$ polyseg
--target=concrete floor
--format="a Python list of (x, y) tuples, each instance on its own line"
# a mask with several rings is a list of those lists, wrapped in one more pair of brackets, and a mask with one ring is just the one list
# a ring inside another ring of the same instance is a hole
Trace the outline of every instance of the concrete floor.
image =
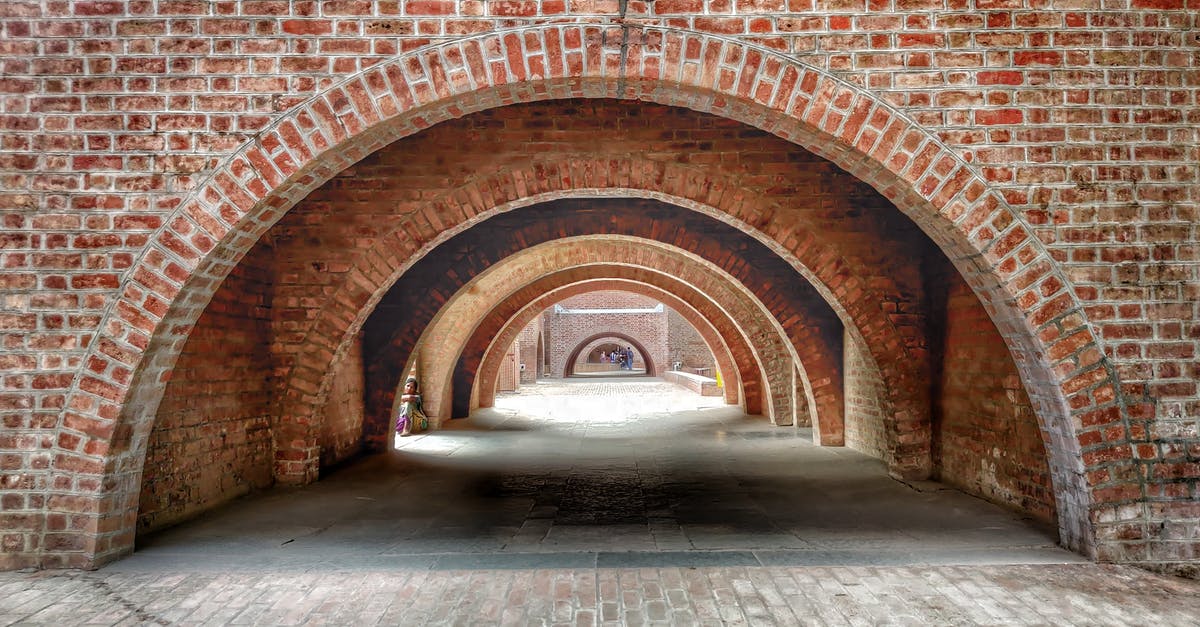
[(451, 568), (921, 564), (1068, 563), (1083, 559), (1056, 547), (1052, 531), (1033, 526), (1019, 516), (933, 482), (907, 486), (888, 478), (882, 462), (847, 449), (814, 447), (809, 430), (770, 426), (763, 420), (657, 380), (604, 378), (543, 383), (524, 394), (502, 397), (495, 408), (422, 435), (397, 438), (398, 452), (368, 459), (330, 474), (315, 486), (266, 494), (139, 542), (139, 552), (121, 568), (185, 560), (227, 568), (235, 565), (316, 568), (350, 564), (446, 569)]
[(1078, 623), (1087, 624), (1191, 624), (1200, 613), (1200, 584), (1128, 568), (1093, 565), (1055, 545), (1055, 534), (1008, 511), (932, 482), (908, 486), (888, 478), (881, 462), (846, 449), (815, 447), (807, 430), (785, 429), (652, 378), (546, 382), (497, 399), (497, 407), (427, 434), (397, 439), (398, 450), (347, 466), (304, 488), (274, 491), (240, 501), (185, 525), (140, 540), (136, 555), (94, 573), (0, 575), (0, 622), (47, 624), (83, 618), (81, 600), (97, 598), (117, 603), (111, 612), (86, 614), (95, 623), (310, 623), (713, 624), (746, 622), (768, 624)]

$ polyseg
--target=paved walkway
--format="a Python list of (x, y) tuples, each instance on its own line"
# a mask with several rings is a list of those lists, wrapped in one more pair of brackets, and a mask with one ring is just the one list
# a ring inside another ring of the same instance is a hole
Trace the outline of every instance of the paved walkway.
[(814, 447), (806, 430), (773, 427), (679, 388), (644, 378), (549, 382), (497, 400), (497, 408), (430, 434), (398, 439), (398, 452), (366, 459), (305, 488), (274, 491), (250, 498), (140, 542), (135, 556), (94, 572), (0, 573), (0, 624), (585, 624), (824, 624), (873, 625), (964, 624), (1195, 625), (1200, 614), (1200, 582), (1159, 576), (1133, 568), (1090, 564), (1054, 546), (1053, 534), (996, 507), (931, 482), (908, 486), (888, 479), (882, 463), (849, 450)]

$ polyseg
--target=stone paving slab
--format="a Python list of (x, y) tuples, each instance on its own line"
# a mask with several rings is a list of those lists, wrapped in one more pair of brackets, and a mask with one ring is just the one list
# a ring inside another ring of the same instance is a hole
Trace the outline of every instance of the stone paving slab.
[(713, 625), (738, 624), (785, 625), (1173, 625), (1194, 627), (1200, 614), (1200, 582), (1157, 575), (1130, 567), (1088, 564), (904, 567), (708, 567), (464, 570), (291, 571), (206, 573), (180, 572), (72, 571), (0, 574), (0, 625), (228, 625), (249, 624), (293, 625), (382, 624), (411, 625)]

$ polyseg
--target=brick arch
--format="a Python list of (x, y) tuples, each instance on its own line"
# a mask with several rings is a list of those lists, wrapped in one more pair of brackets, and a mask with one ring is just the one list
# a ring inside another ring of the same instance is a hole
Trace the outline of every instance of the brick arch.
[[(423, 331), (452, 294), (467, 288), (474, 275), (486, 271), (506, 257), (530, 246), (568, 238), (638, 238), (681, 249), (687, 247), (687, 254), (729, 274), (732, 282), (764, 307), (793, 348), (775, 351), (782, 355), (792, 350), (785, 367), (765, 370), (770, 377), (782, 371), (779, 379), (770, 381), (767, 390), (792, 390), (791, 363), (799, 363), (829, 373), (840, 373), (842, 324), (812, 287), (797, 277), (794, 268), (753, 238), (734, 227), (688, 209), (654, 199), (585, 197), (552, 200), (495, 215), (426, 255), (389, 289), (366, 325), (367, 344), (376, 348), (367, 358), (367, 421), (381, 430), (403, 373), (397, 367), (408, 362)], [(890, 466), (895, 468), (904, 446), (895, 420), (884, 423)], [(772, 416), (792, 416), (792, 392), (770, 396)], [(840, 398), (840, 375), (821, 377), (822, 398)], [(645, 246), (626, 246), (623, 262), (638, 263), (653, 250)], [(771, 329), (753, 333), (757, 341), (770, 341)], [(671, 272), (687, 272), (687, 265), (671, 262)], [(828, 403), (829, 413), (842, 414), (837, 401)], [(286, 442), (308, 439), (284, 436)], [(713, 283), (697, 276), (696, 283)], [(454, 272), (446, 273), (446, 266), (454, 265)], [(647, 265), (665, 263), (648, 259)], [(719, 289), (719, 282), (705, 289)], [(896, 344), (898, 336), (887, 340)], [(875, 332), (886, 335), (886, 328)]]
[[(761, 363), (788, 365), (773, 366), (765, 380), (780, 391), (789, 377), (790, 363), (800, 357), (795, 348), (789, 348), (784, 332), (770, 319), (770, 313), (745, 290), (737, 287), (734, 279), (708, 262), (652, 240), (607, 235), (604, 239), (565, 238), (521, 249), (503, 260), (492, 263), (449, 298), (422, 330), (411, 354), (418, 355), (429, 409), (434, 416), (444, 417), (449, 407), (454, 406), (453, 416), (465, 415), (470, 405), (458, 395), (460, 384), (452, 384), (451, 371), (463, 369), (463, 360), (478, 362), (475, 357), (460, 357), (464, 350), (483, 351), (483, 344), (516, 310), (520, 297), (529, 300), (572, 281), (608, 276), (639, 280), (673, 293), (719, 327), (721, 335), (729, 340), (741, 370), (761, 369)], [(758, 376), (746, 379), (749, 392), (747, 409), (752, 413), (761, 412), (760, 395), (765, 391), (770, 399), (770, 388), (764, 389)], [(368, 441), (382, 443), (384, 421), (377, 420), (374, 431), (368, 427)], [(833, 404), (826, 413), (840, 417), (840, 393), (829, 391)], [(813, 346), (805, 345), (801, 352), (817, 361)], [(825, 374), (831, 383), (840, 381), (835, 372)], [(327, 388), (331, 380), (328, 373), (320, 385)], [(655, 267), (670, 269), (670, 275), (655, 271)], [(752, 348), (748, 337), (760, 338)], [(449, 401), (452, 386), (457, 400)]]
[[(481, 224), (492, 217), (540, 203), (577, 197), (634, 198), (661, 200), (734, 225), (767, 246), (805, 277), (862, 343), (872, 347), (873, 356), (893, 365), (887, 372), (902, 384), (889, 387), (888, 405), (901, 407), (895, 413), (907, 423), (893, 439), (905, 441), (901, 456), (909, 460), (928, 458), (927, 399), (916, 398), (926, 392), (922, 355), (890, 352), (896, 346), (901, 352), (909, 348), (904, 338), (921, 334), (924, 327), (879, 306), (893, 300), (897, 289), (884, 276), (856, 277), (853, 264), (845, 260), (816, 233), (794, 227), (776, 229), (778, 222), (770, 222), (760, 234), (743, 220), (784, 214), (786, 207), (750, 204), (756, 193), (722, 177), (722, 172), (642, 161), (616, 162), (606, 159), (572, 159), (568, 161), (534, 161), (497, 173), (487, 172), (464, 181), (451, 195), (462, 199), (463, 205), (439, 207), (439, 211), (472, 215), (471, 225)], [(320, 390), (327, 389), (325, 361), (308, 356), (341, 353), (371, 308), (379, 302), (382, 287), (372, 293), (364, 292), (364, 285), (391, 286), (410, 266), (406, 258), (412, 226), (402, 220), (394, 232), (377, 240), (374, 246), (362, 252), (343, 282), (343, 291), (327, 298), (306, 338), (291, 351), (306, 358), (297, 360), (283, 394), (287, 408), (281, 415), (298, 416), (297, 425), (310, 422), (307, 412), (320, 405)], [(823, 285), (819, 279), (840, 283), (837, 296)], [(305, 443), (309, 438), (285, 434), (283, 440)], [(790, 248), (770, 244), (775, 236), (789, 242)], [(860, 326), (874, 336), (870, 344), (861, 338)], [(337, 325), (347, 329), (338, 343)], [(388, 276), (380, 268), (394, 269)], [(501, 203), (491, 210), (485, 208), (493, 203)], [(461, 233), (467, 226), (449, 230)], [(842, 307), (841, 297), (852, 307)], [(801, 260), (790, 249), (803, 253)], [(358, 321), (345, 327), (346, 320)]]
[[(712, 320), (705, 317), (679, 296), (655, 285), (623, 278), (619, 279), (607, 278), (603, 279), (588, 279), (558, 288), (529, 303), (509, 318), (479, 353), (479, 364), (470, 391), (469, 409), (493, 406), (501, 359), (506, 346), (511, 345), (523, 328), (553, 302), (579, 294), (602, 289), (616, 289), (638, 293), (660, 299), (678, 312), (699, 331), (712, 351), (722, 372), (727, 373), (726, 388), (726, 403), (737, 404), (740, 396), (747, 413), (759, 413), (753, 410), (762, 403), (757, 392), (762, 375), (760, 362), (746, 363), (745, 355), (753, 356), (753, 347), (746, 345), (736, 330), (728, 335), (722, 334)], [(468, 346), (476, 342), (476, 338), (486, 338), (491, 327), (481, 325), (481, 330), (476, 332), (468, 342)], [(727, 326), (727, 319), (717, 318), (716, 325)], [(730, 348), (726, 342), (734, 342), (735, 348)], [(456, 388), (456, 394), (464, 393)], [(743, 390), (739, 396), (737, 389)]]
[[(581, 353), (584, 364), (605, 364), (604, 356), (609, 353), (616, 353), (615, 349), (611, 351), (599, 351), (598, 349), (607, 346), (620, 347), (616, 342), (610, 342), (603, 340), (596, 340), (585, 347)], [(591, 361), (594, 352), (598, 361)], [(611, 359), (606, 363), (612, 364)]]
[[(740, 390), (741, 373), (723, 338), (709, 322), (686, 302), (674, 294), (644, 283), (622, 279), (592, 279), (560, 288), (546, 295), (556, 297), (560, 300), (592, 291), (603, 290), (614, 290), (630, 292), (652, 297), (679, 313), (697, 332), (712, 353), (719, 369), (730, 374), (729, 385), (725, 387), (724, 396), (727, 404), (738, 404), (741, 397)], [(502, 335), (497, 335), (489, 350), (485, 350), (478, 369), (482, 372), (489, 355), (499, 355)], [(470, 393), (472, 406), (478, 407), (477, 395), (484, 384), (473, 384)], [(585, 352), (600, 346), (602, 341), (597, 340), (584, 347)], [(534, 302), (524, 309), (536, 314), (541, 308)], [(747, 369), (747, 376), (761, 377), (760, 373)], [(505, 327), (512, 326), (522, 315), (518, 314)], [(490, 396), (494, 399), (496, 385), (492, 383)], [(655, 376), (647, 369), (647, 374)], [(757, 364), (750, 364), (752, 369)]]
[(568, 355), (562, 376), (565, 378), (573, 375), (575, 363), (581, 351), (589, 344), (600, 340), (618, 339), (634, 348), (642, 357), (646, 365), (646, 375), (651, 376), (657, 376), (657, 368), (650, 353), (645, 347), (643, 343), (630, 334), (618, 331), (607, 331), (594, 334), (577, 343)]
[[(432, 45), (371, 67), (294, 108), (220, 165), (154, 234), (109, 307), (66, 400), (59, 430), (79, 438), (58, 438), (53, 453), (53, 484), (81, 486), (73, 499), (50, 499), (47, 510), (81, 518), (80, 541), (67, 549), (43, 553), (43, 565), (94, 566), (131, 551), (143, 447), (166, 379), (189, 331), (218, 285), (254, 242), (297, 201), (336, 172), (387, 143), (452, 117), (513, 102), (550, 98), (610, 96), (651, 101), (709, 111), (771, 132), (823, 155), (882, 192), (939, 244), (982, 300), (1010, 348), (1046, 433), (1060, 501), (1063, 543), (1090, 553), (1094, 539), (1088, 514), (1095, 498), (1083, 474), (1106, 464), (1081, 457), (1082, 434), (1129, 428), (1129, 417), (1114, 374), (1104, 358), (1067, 278), (1026, 225), (973, 169), (931, 133), (866, 90), (777, 53), (714, 35), (633, 25), (548, 24)], [(1128, 449), (1128, 436), (1104, 447), (1115, 451)], [(1114, 502), (1125, 498), (1106, 489), (1095, 497)], [(413, 241), (409, 253), (418, 253), (429, 241)]]
[[(470, 405), (459, 393), (465, 389), (460, 381), (473, 379), (474, 368), (463, 374), (464, 362), (479, 363), (473, 353), (460, 357), (460, 353), (483, 350), (480, 342), (492, 337), (499, 327), (527, 301), (572, 280), (608, 276), (634, 278), (663, 288), (678, 295), (719, 326), (722, 335), (732, 340), (739, 363), (757, 363), (765, 378), (748, 380), (747, 411), (761, 413), (760, 397), (766, 397), (769, 416), (777, 423), (790, 423), (790, 401), (773, 404), (772, 399), (790, 390), (792, 362), (819, 370), (823, 384), (816, 387), (814, 402), (831, 421), (822, 442), (832, 445), (840, 444), (842, 406), (841, 379), (833, 355), (814, 342), (795, 341), (787, 335), (763, 304), (746, 288), (738, 286), (736, 279), (710, 262), (655, 240), (609, 234), (600, 239), (581, 237), (563, 238), (532, 246), (529, 237), (501, 229), (525, 246), (502, 260), (479, 263), (486, 268), (459, 289), (438, 310), (427, 325), (410, 317), (410, 332), (421, 334), (409, 353), (397, 353), (386, 361), (410, 363), (412, 354), (419, 354), (428, 408), (436, 415), (444, 415), (446, 406), (454, 405), (453, 416), (465, 415)], [(387, 420), (376, 410), (373, 429), (367, 428), (368, 441), (382, 443)], [(383, 382), (386, 387), (399, 389), (403, 378)], [(327, 373), (320, 387), (330, 386), (331, 377)], [(448, 391), (453, 387), (456, 401), (448, 402)], [(803, 311), (790, 311), (786, 317), (803, 316)], [(476, 321), (473, 333), (464, 321)], [(390, 406), (391, 401), (384, 399), (377, 407)], [(418, 280), (424, 288), (442, 290)], [(459, 372), (451, 384), (450, 369)], [(669, 270), (669, 276), (652, 269)]]
[(531, 300), (516, 294), (490, 311), (463, 346), (454, 374), (454, 405), (470, 409), (492, 406), (504, 346), (511, 345), (522, 328), (553, 303), (568, 297), (598, 289), (620, 289), (658, 298), (676, 310), (698, 329), (713, 350), (721, 368), (732, 375), (730, 382), (740, 388), (741, 393), (727, 389), (727, 402), (736, 403), (740, 395), (747, 413), (760, 413), (770, 380), (763, 372), (763, 362), (757, 349), (746, 341), (741, 327), (718, 307), (705, 302), (699, 293), (688, 289), (670, 276), (650, 269), (608, 265), (574, 268), (549, 278), (564, 279), (561, 286), (552, 288)]

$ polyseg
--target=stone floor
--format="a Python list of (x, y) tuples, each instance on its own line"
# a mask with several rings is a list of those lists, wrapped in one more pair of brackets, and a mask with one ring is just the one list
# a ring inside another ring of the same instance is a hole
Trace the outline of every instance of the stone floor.
[(0, 624), (650, 624), (964, 624), (1195, 625), (1200, 614), (1200, 582), (1156, 575), (1133, 568), (1091, 564), (1054, 545), (1054, 534), (1004, 510), (935, 483), (903, 484), (889, 479), (881, 462), (849, 450), (815, 447), (808, 431), (776, 427), (657, 380), (643, 377), (571, 380), (525, 387), (525, 394), (501, 396), (495, 408), (431, 433), (397, 439), (398, 451), (349, 465), (311, 486), (257, 495), (140, 541), (134, 556), (95, 572), (0, 573)]

